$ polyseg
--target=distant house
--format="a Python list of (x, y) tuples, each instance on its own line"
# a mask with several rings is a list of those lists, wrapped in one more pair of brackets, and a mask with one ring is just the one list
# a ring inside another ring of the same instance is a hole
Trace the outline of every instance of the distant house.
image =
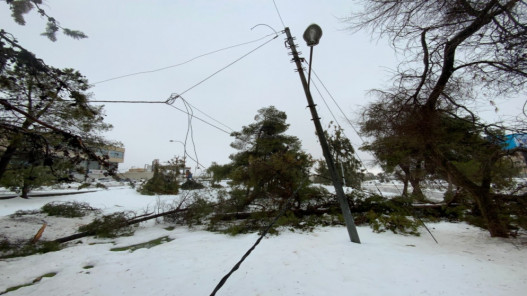
[[(112, 146), (108, 146), (103, 148), (99, 148), (95, 151), (98, 156), (107, 157), (110, 164), (110, 169), (117, 169), (119, 163), (124, 163), (124, 158), (125, 148)], [(87, 170), (89, 174), (97, 174), (101, 173), (106, 170), (99, 162), (91, 160), (87, 160), (82, 166)]]

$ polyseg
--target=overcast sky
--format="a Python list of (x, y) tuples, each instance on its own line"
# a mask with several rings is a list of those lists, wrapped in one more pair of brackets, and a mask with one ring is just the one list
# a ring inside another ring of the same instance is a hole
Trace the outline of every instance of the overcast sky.
[[(12, 21), (6, 3), (1, 3), (0, 16), (1, 27), (16, 36), (22, 46), (33, 52), (51, 66), (62, 68), (69, 67), (80, 71), (92, 84), (93, 100), (165, 101), (173, 94), (183, 94), (183, 98), (207, 115), (194, 110), (195, 115), (219, 127), (222, 131), (194, 118), (192, 122), (193, 138), (199, 162), (207, 168), (213, 161), (223, 164), (229, 162), (228, 155), (237, 152), (228, 145), (234, 140), (228, 133), (252, 123), (258, 110), (271, 105), (287, 113), (290, 127), (287, 133), (299, 137), (305, 150), (316, 158), (322, 157), (299, 77), (284, 45), (284, 34), (273, 40), (192, 89), (188, 89), (268, 41), (272, 37), (205, 56), (182, 65), (155, 72), (101, 82), (119, 76), (177, 65), (209, 52), (258, 39), (273, 33), (273, 29), (257, 24), (265, 24), (280, 32), (283, 27), (272, 0), (188, 0), (184, 1), (168, 0), (55, 0), (46, 2), (44, 9), (65, 27), (83, 31), (90, 38), (77, 41), (59, 34), (57, 43), (40, 36), (46, 23), (35, 11), (26, 16), (27, 24), (21, 27)], [(314, 50), (313, 66), (317, 74), (349, 119), (356, 120), (359, 109), (373, 99), (366, 94), (369, 89), (386, 86), (397, 63), (397, 57), (388, 42), (372, 38), (369, 32), (351, 33), (343, 19), (359, 8), (351, 0), (275, 0), (285, 24), (296, 38), (303, 57), (309, 58), (309, 51), (302, 38), (305, 27), (316, 22), (323, 30), (323, 37)], [(183, 156), (183, 142), (187, 139), (187, 152), (194, 156), (187, 115), (165, 104), (125, 104), (105, 103), (106, 121), (115, 127), (106, 137), (122, 142), (126, 150), (124, 163), (120, 165), (120, 171), (125, 171), (132, 167), (142, 167), (156, 159), (166, 161), (177, 155)], [(322, 95), (357, 150), (362, 143), (351, 126), (347, 123), (327, 92)], [(334, 119), (312, 84), (312, 91), (324, 126)], [(367, 163), (373, 159), (368, 154), (359, 153), (360, 158)], [(185, 106), (181, 100), (176, 100), (172, 106), (184, 110)], [(314, 80), (320, 90), (324, 90), (320, 82)]]

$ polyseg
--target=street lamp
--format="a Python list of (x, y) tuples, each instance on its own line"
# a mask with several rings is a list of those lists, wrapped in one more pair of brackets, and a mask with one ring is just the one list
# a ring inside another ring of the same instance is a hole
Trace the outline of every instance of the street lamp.
[[(287, 36), (287, 42), (292, 52), (294, 62), (295, 62), (302, 84), (315, 127), (317, 136), (318, 136), (324, 157), (326, 161), (341, 209), (347, 228), (350, 240), (355, 243), (360, 243), (360, 239), (354, 222), (348, 202), (344, 193), (342, 184), (338, 175), (335, 164), (328, 145), (311, 93), (309, 87), (309, 83), (306, 79), (301, 63), (302, 59), (300, 58), (293, 38), (288, 27), (284, 30)], [(317, 25), (312, 23), (306, 30), (303, 36), (307, 44), (311, 48), (309, 68), (309, 76), (311, 71), (311, 63), (313, 48), (313, 46), (317, 45), (322, 35), (322, 29)]]
[(172, 139), (168, 141), (172, 143), (176, 142), (174, 143), (179, 143), (183, 145), (183, 150), (184, 148), (183, 155), (184, 153), (183, 158), (183, 167), (186, 167), (186, 155), (187, 155), (185, 143), (181, 142), (183, 141), (173, 140)]
[(312, 25), (308, 26), (304, 33), (303, 37), (309, 47), (314, 47), (312, 46), (318, 45), (319, 41), (322, 36), (322, 29), (316, 24), (310, 24)]
[(311, 25), (307, 27), (303, 35), (303, 38), (306, 42), (307, 46), (311, 47), (310, 48), (310, 58), (309, 62), (308, 79), (308, 89), (310, 85), (311, 72), (311, 68), (313, 51), (313, 47), (319, 44), (320, 39), (322, 36), (322, 29), (316, 24), (311, 24)]

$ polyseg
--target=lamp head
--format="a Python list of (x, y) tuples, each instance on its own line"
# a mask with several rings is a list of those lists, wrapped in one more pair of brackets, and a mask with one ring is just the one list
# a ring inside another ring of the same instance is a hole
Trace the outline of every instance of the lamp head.
[(310, 47), (314, 46), (318, 44), (320, 39), (322, 36), (322, 29), (316, 24), (310, 24), (312, 25), (308, 26), (303, 35), (303, 38), (306, 42), (309, 47)]

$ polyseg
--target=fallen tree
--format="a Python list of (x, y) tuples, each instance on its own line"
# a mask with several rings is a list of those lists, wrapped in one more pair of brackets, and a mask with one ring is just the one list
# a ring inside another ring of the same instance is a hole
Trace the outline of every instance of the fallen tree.
[[(184, 212), (187, 210), (186, 208), (182, 209), (180, 207), (176, 208), (176, 209), (156, 214), (145, 216), (138, 218), (134, 218), (127, 221), (121, 226), (124, 227), (129, 226), (143, 222), (153, 219), (178, 213)], [(87, 231), (78, 233), (68, 236), (64, 237), (54, 240), (54, 242), (59, 243), (63, 243), (67, 242), (84, 237), (96, 235), (96, 230), (92, 231)]]

